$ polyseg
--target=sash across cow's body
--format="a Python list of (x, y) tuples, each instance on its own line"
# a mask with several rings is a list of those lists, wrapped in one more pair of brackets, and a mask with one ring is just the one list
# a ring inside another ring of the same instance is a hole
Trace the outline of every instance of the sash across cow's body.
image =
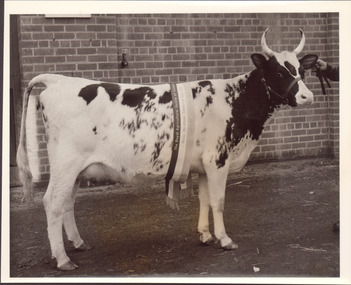
[(173, 208), (178, 207), (178, 199), (184, 197), (192, 193), (191, 182), (191, 178), (189, 174), (192, 152), (192, 148), (194, 141), (194, 133), (195, 125), (193, 99), (191, 94), (186, 94), (184, 88), (184, 84), (170, 84), (173, 104), (174, 120), (174, 132), (172, 150), (172, 154), (168, 171), (165, 178), (166, 180), (166, 185), (167, 203)]

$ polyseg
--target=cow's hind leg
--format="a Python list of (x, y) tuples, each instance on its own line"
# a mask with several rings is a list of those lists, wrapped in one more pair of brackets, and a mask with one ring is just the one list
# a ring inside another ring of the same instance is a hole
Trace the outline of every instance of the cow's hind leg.
[(199, 195), (200, 209), (198, 225), (198, 231), (200, 234), (200, 241), (205, 244), (207, 244), (214, 240), (213, 239), (209, 229), (209, 218), (210, 202), (208, 188), (207, 176), (204, 174), (199, 174)]
[(53, 167), (51, 171), (51, 175), (48, 189), (43, 199), (47, 218), (48, 230), (48, 235), (50, 243), (52, 258), (56, 260), (58, 268), (62, 270), (74, 270), (77, 266), (69, 258), (66, 253), (64, 247), (62, 230), (63, 226), (64, 215), (67, 203), (70, 203), (72, 196), (72, 190), (79, 171), (75, 171), (74, 166), (78, 166), (72, 162), (70, 166), (59, 168)]
[(79, 183), (77, 180), (73, 188), (71, 198), (67, 200), (66, 204), (65, 205), (65, 210), (63, 218), (63, 222), (66, 234), (68, 239), (73, 245), (76, 249), (84, 251), (92, 248), (85, 242), (81, 238), (76, 224), (74, 212), (74, 206), (75, 202), (76, 194), (79, 188)]
[(226, 182), (229, 171), (228, 163), (220, 167), (213, 163), (213, 159), (207, 162), (209, 163), (204, 162), (204, 166), (206, 171), (207, 177), (208, 189), (210, 204), (213, 213), (214, 229), (215, 236), (220, 242), (222, 248), (229, 250), (238, 248), (237, 244), (236, 244), (227, 236), (224, 224), (223, 217), (225, 194)]

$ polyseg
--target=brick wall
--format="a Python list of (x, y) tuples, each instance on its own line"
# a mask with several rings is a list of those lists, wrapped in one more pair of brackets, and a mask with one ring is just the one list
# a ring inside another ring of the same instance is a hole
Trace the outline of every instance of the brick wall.
[[(300, 41), (299, 27), (305, 31), (307, 42), (302, 55), (313, 52), (332, 64), (338, 64), (339, 48), (338, 13), (309, 13), (255, 14), (243, 14), (149, 14), (93, 15), (89, 18), (46, 18), (41, 15), (23, 15), (19, 17), (21, 66), (22, 72), (22, 87), (26, 86), (29, 80), (38, 74), (47, 72), (116, 82), (153, 84), (165, 82), (178, 82), (207, 79), (228, 78), (250, 71), (254, 68), (249, 55), (254, 52), (261, 52), (260, 41), (261, 36), (266, 27), (271, 27), (267, 37), (268, 44), (274, 51), (293, 50)], [(339, 156), (339, 94), (338, 83), (333, 83), (326, 96), (321, 94), (320, 82), (308, 72), (306, 84), (315, 93), (315, 103), (311, 106), (294, 109), (287, 107), (275, 114), (266, 128), (259, 145), (252, 154), (251, 160), (287, 158), (326, 155)], [(43, 180), (47, 180), (49, 168), (44, 143), (41, 153), (43, 165)], [(128, 67), (123, 69), (119, 66), (123, 53), (127, 53)], [(40, 134), (41, 140), (45, 142), (45, 134)]]

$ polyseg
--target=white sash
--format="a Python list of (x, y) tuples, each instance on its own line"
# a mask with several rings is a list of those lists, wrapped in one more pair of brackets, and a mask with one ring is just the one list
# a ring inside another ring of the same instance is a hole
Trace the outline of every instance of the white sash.
[(171, 162), (166, 178), (166, 192), (168, 197), (167, 202), (169, 204), (173, 207), (172, 202), (178, 208), (177, 203), (180, 197), (186, 196), (183, 192), (191, 185), (180, 184), (186, 182), (188, 178), (192, 155), (192, 147), (194, 143), (194, 134), (195, 128), (194, 111), (192, 93), (186, 94), (184, 89), (184, 85), (180, 83), (181, 84), (171, 84), (171, 91), (173, 103), (174, 117), (174, 133)]

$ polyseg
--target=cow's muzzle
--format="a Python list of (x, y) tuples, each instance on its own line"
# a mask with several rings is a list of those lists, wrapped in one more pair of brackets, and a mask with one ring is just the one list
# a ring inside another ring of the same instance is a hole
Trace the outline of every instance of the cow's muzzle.
[(313, 94), (303, 83), (303, 86), (300, 85), (299, 91), (295, 96), (297, 106), (298, 105), (310, 104), (313, 103)]

